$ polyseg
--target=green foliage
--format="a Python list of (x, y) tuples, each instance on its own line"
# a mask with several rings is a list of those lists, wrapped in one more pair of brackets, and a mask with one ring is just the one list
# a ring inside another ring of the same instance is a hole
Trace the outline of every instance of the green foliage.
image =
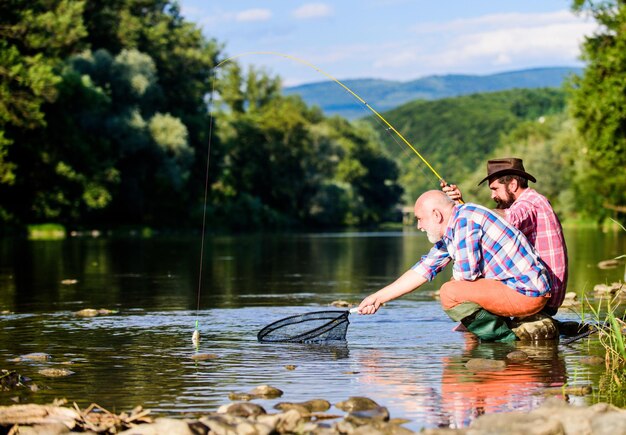
[(180, 216), (202, 193), (202, 177), (209, 126), (204, 96), (210, 91), (209, 74), (219, 55), (217, 44), (204, 38), (196, 26), (183, 20), (175, 3), (161, 0), (131, 0), (95, 1), (88, 2), (56, 1), (14, 2), (0, 4), (0, 12), (10, 25), (2, 28), (4, 38), (0, 43), (0, 60), (11, 75), (0, 74), (0, 128), (0, 194), (5, 200), (0, 218), (5, 221), (24, 222), (54, 219), (64, 223), (95, 222), (117, 224), (148, 224), (179, 221)]
[(3, 131), (8, 125), (23, 128), (34, 128), (44, 124), (44, 117), (41, 107), (44, 103), (54, 101), (57, 94), (56, 85), (61, 81), (56, 68), (62, 60), (62, 56), (70, 52), (86, 34), (81, 15), (85, 3), (81, 1), (59, 0), (46, 1), (42, 0), (34, 1), (21, 0), (0, 3), (0, 14), (3, 18), (3, 24), (0, 30), (0, 113), (0, 127)]
[(587, 306), (590, 310), (594, 319), (599, 326), (598, 333), (600, 342), (606, 352), (606, 360), (608, 368), (620, 372), (626, 364), (626, 322), (621, 318), (619, 318), (616, 312), (619, 305), (619, 300), (604, 300), (600, 299), (597, 306), (592, 305), (591, 301), (586, 301)]
[[(438, 187), (438, 179), (395, 137), (381, 137), (385, 125), (325, 117), (320, 109), (307, 106), (300, 97), (282, 94), (280, 78), (252, 67), (245, 71), (233, 60), (214, 70), (221, 57), (221, 45), (204, 37), (197, 25), (184, 21), (174, 0), (93, 0), (88, 2), (64, 0), (15, 0), (1, 3), (0, 59), (0, 222), (13, 226), (53, 220), (68, 225), (196, 226), (200, 218), (206, 180), (209, 186), (208, 209), (212, 227), (255, 228), (303, 225), (374, 225), (394, 218), (399, 201), (410, 203), (424, 190)], [(538, 189), (551, 199), (560, 212), (572, 216), (580, 209), (595, 217), (606, 201), (613, 205), (624, 204), (624, 119), (623, 56), (623, 6), (604, 8), (577, 0), (574, 8), (591, 10), (608, 31), (588, 39), (585, 47), (590, 69), (572, 84), (573, 111), (578, 131), (564, 113), (565, 93), (552, 89), (516, 90), (429, 101), (413, 101), (384, 115), (449, 182), (476, 182), (488, 157), (502, 154), (522, 156), (530, 172), (539, 175)], [(475, 79), (454, 75), (409, 83), (411, 92), (423, 93), (432, 86), (459, 93), (474, 92)], [(387, 82), (380, 97), (390, 101), (399, 96)], [(511, 76), (490, 77), (492, 90), (511, 80)], [(361, 83), (374, 94), (380, 83)], [(532, 80), (528, 75), (515, 80)]]
[(62, 225), (50, 223), (44, 223), (46, 224), (29, 225), (27, 229), (28, 231), (28, 236), (30, 239), (41, 240), (53, 240), (64, 239), (66, 236), (66, 229)]
[(400, 189), (396, 183), (397, 169), (391, 160), (383, 155), (374, 133), (369, 126), (352, 124), (340, 118), (325, 119), (317, 109), (307, 108), (299, 98), (282, 96), (279, 92), (279, 80), (268, 76), (265, 72), (252, 69), (244, 76), (236, 64), (225, 69), (219, 88), (223, 111), (219, 114), (217, 125), (224, 151), (219, 180), (213, 187), (214, 193), (220, 192), (231, 201), (240, 201), (239, 196), (247, 193), (289, 220), (272, 219), (272, 222), (294, 222), (330, 226), (339, 226), (348, 224), (363, 225), (378, 223), (387, 218), (399, 199)]
[[(534, 90), (515, 90), (465, 96), (433, 101), (414, 101), (384, 114), (385, 117), (448, 182), (457, 184), (467, 179), (476, 168), (484, 166), (486, 160), (500, 145), (502, 136), (524, 122), (563, 111), (566, 97), (562, 91), (551, 89), (536, 89)], [(404, 202), (410, 204), (425, 190), (439, 188), (438, 180), (420, 159), (394, 137), (386, 140), (388, 153), (394, 156), (400, 168), (400, 181), (405, 191)]]
[(582, 49), (582, 57), (588, 63), (583, 75), (574, 79), (570, 88), (572, 113), (577, 122), (577, 126), (586, 143), (584, 157), (588, 169), (581, 180), (579, 193), (584, 197), (582, 204), (588, 213), (600, 220), (612, 213), (611, 209), (626, 205), (626, 170), (626, 85), (625, 77), (626, 73), (626, 4), (622, 1), (612, 1), (594, 2), (582, 0), (577, 0), (573, 2), (574, 10), (591, 14), (600, 26), (600, 30), (591, 36), (586, 37)]
[(575, 129), (574, 122), (564, 113), (542, 117), (536, 120), (523, 121), (502, 137), (499, 146), (484, 157), (484, 161), (459, 185), (466, 201), (478, 202), (485, 205), (494, 204), (490, 197), (490, 192), (485, 183), (477, 185), (486, 176), (486, 163), (488, 159), (507, 156), (523, 158), (525, 169), (537, 179), (537, 184), (528, 184), (550, 200), (557, 214), (563, 217), (574, 217), (579, 209), (576, 181), (584, 169), (580, 166), (582, 150), (582, 140)]

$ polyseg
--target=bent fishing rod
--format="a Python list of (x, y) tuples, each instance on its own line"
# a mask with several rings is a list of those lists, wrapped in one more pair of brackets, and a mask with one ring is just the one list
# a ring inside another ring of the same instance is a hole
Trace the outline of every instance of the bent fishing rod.
[(298, 57), (288, 54), (272, 51), (255, 51), (242, 53), (227, 58), (216, 65), (215, 70), (226, 64), (244, 56), (255, 55), (270, 55), (280, 57), (297, 62), (310, 68), (323, 75), (340, 86), (354, 98), (362, 104), (374, 114), (388, 129), (392, 131), (401, 139), (403, 143), (411, 149), (437, 178), (438, 181), (442, 187), (449, 185), (445, 180), (417, 150), (395, 127), (367, 102), (355, 92), (342, 82), (327, 72), (307, 61)]
[[(441, 187), (448, 186), (447, 182), (402, 134), (384, 117), (360, 96), (346, 85), (335, 77), (313, 64), (305, 60), (289, 54), (271, 51), (257, 51), (253, 52), (246, 52), (226, 58), (214, 66), (214, 71), (230, 62), (242, 57), (252, 55), (270, 55), (280, 57), (297, 62), (310, 68), (323, 75), (340, 86), (375, 115), (385, 126), (399, 137), (405, 145), (410, 148), (436, 177)], [(209, 151), (207, 154), (207, 167), (206, 171), (203, 222), (200, 261), (200, 271), (198, 287), (198, 296), (196, 314), (195, 329), (192, 336), (192, 341), (198, 350), (199, 340), (200, 342), (200, 335), (197, 316), (199, 310), (200, 300), (200, 294), (202, 282), (202, 269), (204, 242), (204, 231), (206, 220), (206, 208), (208, 185), (208, 173), (210, 157), (211, 131), (209, 133)], [(214, 91), (214, 85), (210, 99), (210, 104), (212, 104)], [(210, 126), (212, 131), (212, 120)]]

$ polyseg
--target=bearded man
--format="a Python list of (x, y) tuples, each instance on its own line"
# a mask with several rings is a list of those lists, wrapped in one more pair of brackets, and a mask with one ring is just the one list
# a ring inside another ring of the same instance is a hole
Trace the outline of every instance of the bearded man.
[[(556, 314), (564, 299), (566, 291), (568, 268), (568, 255), (561, 224), (550, 203), (544, 196), (528, 186), (528, 181), (536, 182), (536, 178), (526, 172), (521, 159), (509, 157), (487, 161), (487, 176), (479, 182), (479, 186), (487, 180), (491, 193), (491, 197), (497, 204), (496, 210), (510, 223), (521, 231), (535, 248), (541, 258), (547, 266), (552, 283), (551, 290), (551, 296), (543, 311), (547, 315), (552, 316)], [(442, 190), (452, 199), (458, 203), (463, 202), (462, 194), (456, 185), (443, 185)]]

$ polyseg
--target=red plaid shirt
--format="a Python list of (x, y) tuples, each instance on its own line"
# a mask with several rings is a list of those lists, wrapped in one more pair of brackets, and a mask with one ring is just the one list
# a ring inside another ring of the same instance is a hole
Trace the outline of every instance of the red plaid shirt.
[(560, 221), (546, 198), (531, 188), (527, 188), (505, 212), (506, 219), (523, 233), (535, 248), (541, 258), (547, 266), (552, 282), (551, 297), (547, 303), (548, 307), (556, 309), (562, 304), (565, 294), (567, 282), (568, 262), (567, 250)]

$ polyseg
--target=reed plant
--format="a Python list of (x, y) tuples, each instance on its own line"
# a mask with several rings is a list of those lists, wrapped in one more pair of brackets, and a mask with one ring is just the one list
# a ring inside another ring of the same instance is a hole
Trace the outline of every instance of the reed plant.
[(600, 299), (596, 307), (591, 302), (587, 301), (587, 305), (593, 317), (597, 323), (598, 333), (599, 340), (606, 352), (606, 360), (607, 368), (622, 369), (626, 364), (626, 322), (617, 315), (617, 311), (620, 306), (619, 295), (611, 299)]

